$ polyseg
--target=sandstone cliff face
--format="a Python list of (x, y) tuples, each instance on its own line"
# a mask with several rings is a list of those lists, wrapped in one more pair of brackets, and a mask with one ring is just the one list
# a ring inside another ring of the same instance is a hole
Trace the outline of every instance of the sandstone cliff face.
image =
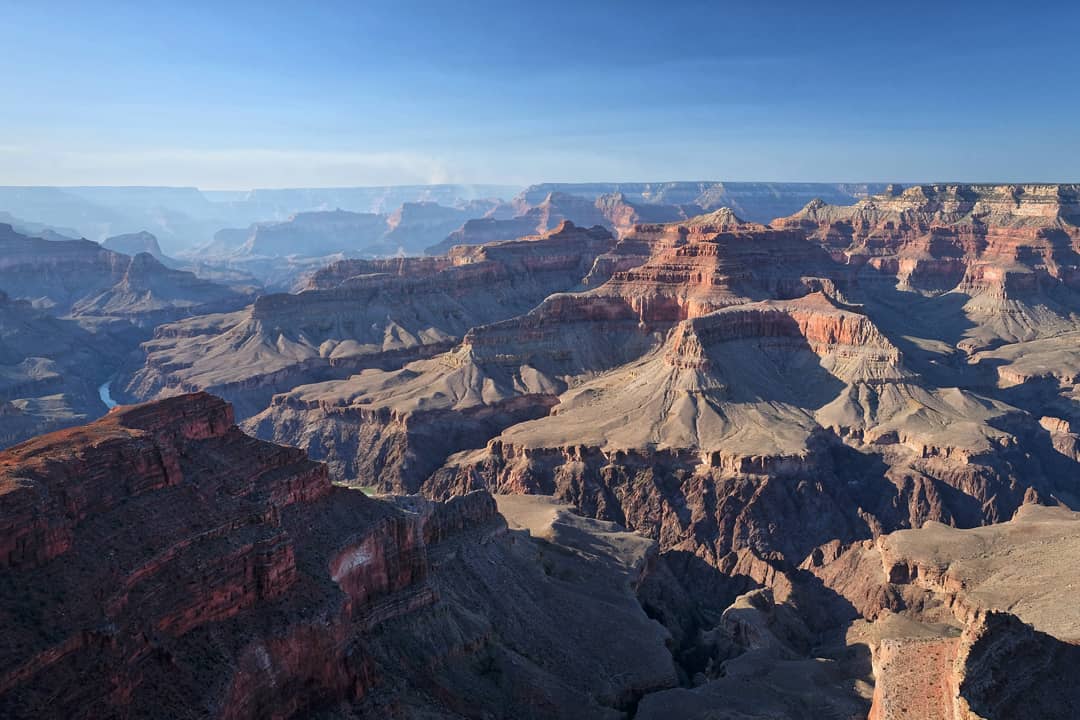
[(1060, 559), (1074, 554), (1080, 535), (1076, 512), (1026, 504), (1010, 522), (965, 531), (930, 523), (917, 530), (905, 530), (835, 552), (820, 552), (803, 566), (827, 585), (851, 600), (868, 621), (854, 636), (870, 638), (876, 687), (870, 718), (883, 720), (913, 716), (954, 720), (1006, 717), (1072, 717), (1080, 700), (1065, 676), (1075, 664), (1080, 621), (1074, 608), (1061, 603), (1062, 591), (1075, 581), (1076, 569)]
[(127, 394), (141, 398), (209, 388), (235, 403), (244, 417), (266, 408), (273, 394), (303, 383), (340, 378), (367, 367), (394, 368), (414, 359), (449, 349), (470, 327), (525, 312), (552, 292), (576, 287), (598, 254), (609, 249), (614, 240), (602, 229), (584, 230), (567, 224), (544, 236), (462, 250), (441, 261), (351, 261), (332, 266), (310, 280), (318, 289), (294, 295), (267, 295), (243, 312), (158, 328), (155, 339), (146, 345), (147, 363), (127, 384)]
[(440, 240), (459, 228), (470, 218), (482, 217), (495, 208), (497, 202), (476, 200), (459, 207), (446, 207), (430, 201), (425, 202), (405, 203), (387, 218), (388, 229), (384, 241), (396, 248), (394, 252), (404, 252), (410, 254), (422, 253), (436, 241)]
[(684, 223), (640, 226), (620, 243), (629, 247), (641, 245), (649, 249), (647, 261), (634, 267), (613, 272), (609, 280), (596, 294), (621, 297), (629, 302), (643, 324), (672, 322), (702, 315), (723, 307), (755, 300), (796, 297), (828, 284), (829, 258), (796, 232), (778, 231), (745, 224), (728, 211), (719, 211)]
[(166, 259), (155, 236), (148, 232), (142, 231), (140, 232), (113, 236), (105, 239), (101, 244), (105, 249), (132, 256), (142, 253), (148, 253), (156, 259), (164, 263)]
[[(676, 682), (665, 633), (638, 605), (620, 559), (586, 555), (568, 545), (549, 574), (543, 561), (546, 544), (509, 534), (491, 496), (479, 492), (441, 504), (413, 497), (385, 503), (330, 484), (326, 467), (308, 460), (302, 452), (247, 438), (233, 424), (231, 407), (215, 397), (198, 393), (116, 410), (93, 424), (37, 438), (0, 454), (0, 598), (0, 623), (6, 640), (0, 647), (0, 712), (6, 717), (94, 717), (163, 714), (173, 717), (289, 718), (331, 709), (347, 717), (440, 717), (463, 711), (526, 711), (537, 717), (619, 717), (641, 694)], [(581, 602), (587, 585), (602, 603)], [(581, 645), (566, 643), (568, 622)]]
[[(254, 441), (236, 430), (228, 404), (204, 394), (117, 410), (92, 425), (38, 438), (3, 453), (3, 564), (8, 576), (3, 624), (8, 634), (0, 696), (6, 714), (87, 717), (149, 711), (230, 717), (284, 717), (332, 698), (361, 695), (368, 679), (362, 662), (351, 664), (344, 653), (350, 626), (378, 610), (378, 599), (411, 589), (408, 606), (425, 603), (423, 541), (407, 518), (357, 494), (343, 494), (331, 487), (325, 467), (308, 461), (301, 452)], [(231, 673), (221, 673), (226, 657), (237, 663)]]
[[(1007, 518), (1034, 485), (1049, 495), (1054, 485), (1019, 449), (1018, 437), (996, 429), (1011, 412), (1007, 407), (963, 394), (938, 398), (901, 365), (899, 352), (864, 316), (841, 309), (817, 294), (800, 300), (735, 306), (680, 323), (663, 348), (636, 362), (565, 391), (549, 417), (511, 426), (482, 449), (456, 455), (424, 484), (424, 492), (439, 497), (483, 486), (505, 492), (552, 494), (578, 506), (586, 514), (616, 521), (660, 540), (662, 547), (698, 553), (717, 566), (728, 553), (747, 548), (762, 555), (776, 552), (797, 565), (813, 547), (834, 537), (849, 540), (934, 519), (970, 525)], [(879, 436), (837, 422), (834, 396), (874, 392), (877, 400), (861, 409), (852, 424), (887, 431)], [(878, 482), (866, 476), (876, 457), (885, 473)], [(833, 419), (832, 427), (822, 427), (814, 416), (817, 408)], [(914, 406), (927, 425), (911, 421)], [(1021, 471), (1028, 481), (1021, 486), (1014, 479)]]
[(612, 229), (606, 216), (591, 202), (581, 197), (559, 193), (552, 193), (535, 206), (526, 205), (515, 207), (521, 213), (508, 218), (490, 216), (468, 219), (457, 229), (447, 235), (444, 240), (427, 248), (426, 253), (430, 255), (441, 255), (449, 252), (457, 245), (477, 245), (510, 240), (551, 231), (566, 221), (582, 227), (603, 226)]
[(306, 278), (303, 286), (300, 290), (325, 290), (337, 288), (356, 277), (355, 283), (362, 283), (365, 275), (391, 275), (418, 279), (433, 276), (453, 266), (453, 262), (449, 255), (423, 258), (419, 257), (389, 258), (368, 260), (358, 259), (343, 260), (332, 263), (314, 272)]
[(926, 316), (936, 315), (937, 331), (968, 352), (1001, 343), (1028, 340), (1076, 329), (1080, 231), (1076, 224), (1079, 191), (1076, 186), (1052, 185), (982, 186), (974, 185), (930, 185), (888, 190), (846, 208), (814, 202), (793, 216), (773, 221), (777, 227), (802, 228), (842, 263), (856, 270), (847, 287), (854, 297), (870, 299), (881, 294), (880, 278), (893, 278), (899, 290), (939, 297), (920, 311)]

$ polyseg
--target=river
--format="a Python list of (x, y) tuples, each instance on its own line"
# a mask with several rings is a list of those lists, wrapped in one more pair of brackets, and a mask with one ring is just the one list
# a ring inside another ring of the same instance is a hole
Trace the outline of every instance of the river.
[(117, 406), (118, 403), (111, 397), (111, 387), (112, 381), (111, 379), (102, 384), (98, 389), (99, 397), (109, 410)]

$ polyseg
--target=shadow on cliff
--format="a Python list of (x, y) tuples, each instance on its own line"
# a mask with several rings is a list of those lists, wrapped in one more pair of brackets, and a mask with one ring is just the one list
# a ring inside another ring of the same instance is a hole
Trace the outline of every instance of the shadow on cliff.
[(871, 277), (861, 273), (854, 286), (857, 300), (863, 303), (865, 312), (884, 334), (906, 354), (915, 347), (905, 336), (938, 340), (955, 347), (964, 337), (965, 333), (977, 326), (966, 315), (964, 308), (971, 298), (965, 293), (951, 292), (930, 296), (898, 288), (893, 277), (883, 275)]
[(996, 718), (1039, 718), (1043, 720), (1069, 720), (1080, 717), (1080, 686), (1076, 681), (1076, 669), (1080, 667), (1080, 647), (1034, 629), (1011, 614), (991, 613), (986, 618), (978, 635), (971, 641), (964, 659), (964, 676), (959, 685), (959, 695), (979, 717)]
[[(753, 329), (761, 335), (705, 340), (704, 356), (707, 362), (706, 372), (723, 383), (722, 401), (730, 403), (783, 403), (810, 411), (818, 409), (835, 399), (847, 385), (823, 367), (819, 356), (801, 331), (797, 320), (789, 315), (777, 313), (769, 321), (769, 326)], [(708, 315), (700, 320), (704, 328), (701, 332), (708, 333)]]
[[(722, 674), (721, 664), (747, 651), (723, 627), (724, 612), (742, 595), (766, 587), (762, 582), (746, 574), (727, 574), (694, 554), (684, 551), (668, 551), (661, 554), (638, 589), (638, 599), (648, 616), (664, 625), (672, 635), (671, 651), (684, 686), (690, 685), (696, 676), (715, 677)], [(859, 614), (853, 605), (809, 572), (796, 569), (786, 562), (762, 560), (780, 578), (791, 580), (791, 592), (781, 606), (788, 606), (797, 613), (811, 634), (791, 642), (792, 649), (808, 658), (822, 640), (842, 632)], [(868, 671), (869, 653), (864, 658), (866, 667), (860, 661), (860, 671)]]

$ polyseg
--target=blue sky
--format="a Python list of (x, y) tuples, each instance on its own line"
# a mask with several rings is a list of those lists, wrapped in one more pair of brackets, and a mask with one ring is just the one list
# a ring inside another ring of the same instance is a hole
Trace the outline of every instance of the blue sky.
[(332, 2), (278, 3), (51, 2), (47, 0), (0, 0), (5, 51), (0, 56), (0, 184), (153, 184), (227, 188), (463, 182), (714, 179), (739, 180), (867, 180), (1080, 181), (1080, 95), (1076, 81), (1079, 4), (1027, 2), (681, 2), (593, 1)]

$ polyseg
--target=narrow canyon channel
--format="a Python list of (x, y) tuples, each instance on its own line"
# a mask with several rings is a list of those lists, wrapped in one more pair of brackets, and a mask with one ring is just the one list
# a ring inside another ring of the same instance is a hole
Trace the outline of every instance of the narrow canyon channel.
[(101, 385), (98, 388), (99, 397), (109, 410), (117, 406), (118, 403), (111, 397), (111, 390), (112, 378)]

